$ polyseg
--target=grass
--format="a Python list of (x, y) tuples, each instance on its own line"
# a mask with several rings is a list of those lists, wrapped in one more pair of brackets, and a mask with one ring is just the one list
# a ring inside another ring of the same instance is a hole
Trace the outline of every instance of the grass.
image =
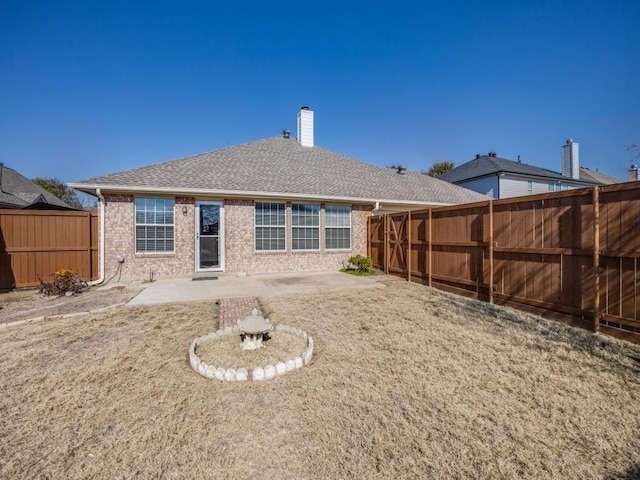
[(343, 268), (339, 271), (352, 275), (357, 276), (369, 276), (380, 275), (384, 273), (378, 269), (370, 268), (365, 270), (361, 269), (353, 268)]
[(204, 379), (189, 368), (187, 351), (193, 338), (217, 329), (217, 307), (212, 303), (119, 308), (97, 315), (0, 330), (0, 478), (294, 478), (299, 479), (508, 478), (634, 478), (640, 467), (640, 347), (506, 309), (403, 282), (389, 282), (388, 288), (260, 299), (263, 313), (274, 324), (283, 323), (306, 330), (315, 340), (314, 359), (309, 366), (267, 382), (232, 383)]

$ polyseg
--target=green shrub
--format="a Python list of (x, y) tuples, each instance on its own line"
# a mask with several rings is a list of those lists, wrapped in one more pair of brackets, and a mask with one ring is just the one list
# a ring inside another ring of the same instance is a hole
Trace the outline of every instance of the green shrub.
[(371, 257), (365, 257), (361, 255), (357, 255), (349, 258), (349, 264), (353, 265), (356, 270), (363, 272), (368, 272), (372, 267), (373, 263)]

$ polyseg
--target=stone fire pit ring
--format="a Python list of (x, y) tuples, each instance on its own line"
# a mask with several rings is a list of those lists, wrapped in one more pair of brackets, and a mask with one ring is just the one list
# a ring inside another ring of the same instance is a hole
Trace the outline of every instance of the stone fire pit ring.
[(250, 380), (259, 381), (269, 380), (300, 368), (310, 363), (313, 353), (313, 339), (302, 330), (279, 323), (274, 329), (278, 332), (296, 336), (304, 340), (306, 346), (303, 355), (290, 359), (284, 359), (272, 365), (266, 365), (262, 367), (257, 367), (250, 372), (243, 368), (238, 369), (209, 365), (201, 361), (196, 352), (199, 345), (209, 341), (214, 341), (219, 338), (241, 333), (241, 326), (227, 327), (194, 339), (191, 344), (189, 351), (189, 358), (191, 367), (194, 371), (207, 378), (225, 381), (246, 381)]

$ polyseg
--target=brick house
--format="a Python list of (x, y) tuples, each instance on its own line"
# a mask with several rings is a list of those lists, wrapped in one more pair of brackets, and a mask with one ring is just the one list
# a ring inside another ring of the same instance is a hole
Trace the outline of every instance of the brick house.
[(367, 253), (367, 217), (379, 211), (403, 210), (477, 201), (487, 197), (416, 172), (373, 166), (315, 145), (313, 137), (313, 112), (304, 106), (298, 114), (298, 139), (290, 138), (288, 131), (279, 136), (193, 156), (94, 178), (71, 184), (73, 188), (96, 195), (99, 199), (102, 278), (108, 278), (117, 272), (124, 278), (143, 278), (163, 276), (185, 276), (200, 272), (254, 273), (286, 271), (338, 270), (351, 255)]

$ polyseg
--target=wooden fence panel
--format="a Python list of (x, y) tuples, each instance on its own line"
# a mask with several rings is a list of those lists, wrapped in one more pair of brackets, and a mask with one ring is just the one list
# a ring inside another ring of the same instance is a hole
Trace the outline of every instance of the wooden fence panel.
[(388, 272), (459, 293), (555, 317), (586, 328), (590, 328), (640, 343), (640, 182), (629, 182), (614, 185), (424, 210), (377, 217), (370, 222), (370, 252), (375, 252), (374, 265)]
[(389, 257), (388, 272), (408, 275), (407, 253), (408, 251), (408, 213), (396, 214), (389, 215), (388, 255)]
[(38, 286), (41, 279), (48, 280), (51, 274), (62, 268), (68, 268), (79, 274), (86, 280), (95, 280), (98, 276), (98, 229), (97, 214), (92, 212), (13, 210), (0, 210), (0, 289), (6, 289)]
[(429, 269), (428, 262), (429, 226), (429, 211), (418, 211), (416, 212), (411, 212), (411, 217), (409, 230), (410, 232), (409, 243), (411, 247), (411, 255), (410, 253), (411, 262), (410, 267), (411, 277), (423, 282), (427, 282)]
[(600, 216), (602, 225), (600, 239), (600, 268), (603, 285), (600, 294), (600, 300), (602, 315), (601, 328), (607, 333), (623, 338), (629, 339), (631, 334), (640, 335), (640, 293), (638, 261), (640, 257), (640, 187), (632, 188), (639, 183), (634, 181), (632, 185), (628, 183), (603, 187), (600, 193)]

